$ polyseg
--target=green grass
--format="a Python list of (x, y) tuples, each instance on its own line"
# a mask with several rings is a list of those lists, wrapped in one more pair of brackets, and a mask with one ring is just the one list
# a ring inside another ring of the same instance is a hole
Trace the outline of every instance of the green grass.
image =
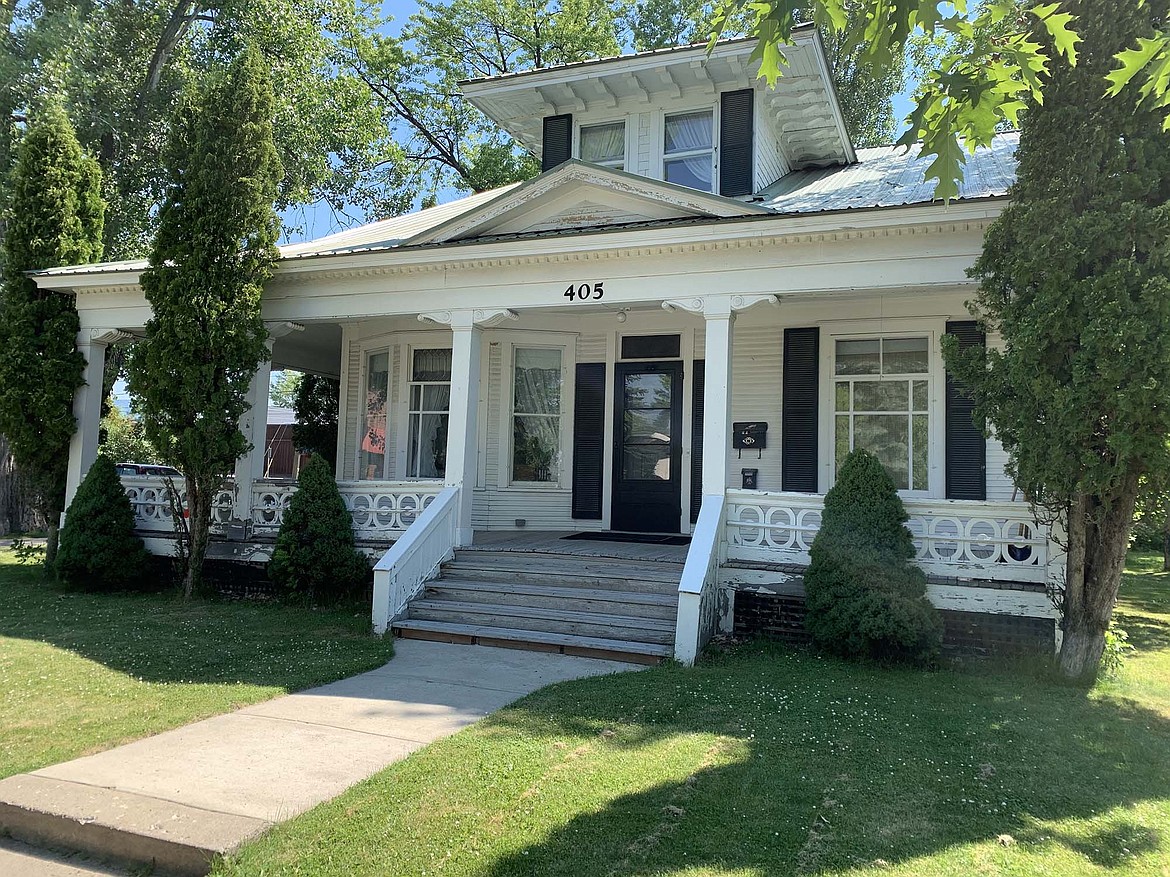
[(39, 567), (18, 566), (11, 551), (0, 551), (0, 770), (0, 777), (28, 771), (279, 695), (378, 667), (392, 656), (391, 642), (371, 637), (366, 613), (310, 610), (273, 605), (197, 600), (185, 602), (170, 594), (96, 595), (67, 591), (45, 582)]
[(745, 877), (796, 874), (875, 875), (1164, 875), (1170, 873), (1170, 577), (1157, 571), (1150, 556), (1134, 555), (1118, 615), (1139, 649), (1117, 679), (1086, 693), (1055, 682), (1040, 672), (986, 668), (930, 673), (866, 668), (759, 644), (714, 658), (693, 670), (669, 666), (629, 675), (562, 684), (540, 691), (472, 728), (420, 751), (339, 797), (270, 832), (214, 871), (219, 875), (574, 875), (655, 875)]

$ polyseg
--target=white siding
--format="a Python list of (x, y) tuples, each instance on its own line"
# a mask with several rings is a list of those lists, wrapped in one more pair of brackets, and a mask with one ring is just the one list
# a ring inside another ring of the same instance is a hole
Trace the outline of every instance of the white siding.
[(763, 93), (757, 92), (756, 97), (754, 138), (755, 142), (755, 191), (760, 191), (778, 180), (788, 172), (789, 168), (780, 151), (778, 143), (765, 122), (766, 116), (771, 110)]
[(732, 421), (766, 421), (769, 425), (766, 448), (762, 451), (737, 451), (729, 448), (727, 485), (741, 487), (741, 468), (759, 468), (759, 490), (781, 490), (780, 407), (782, 360), (782, 330), (772, 326), (750, 326), (742, 322), (735, 327), (733, 344)]
[[(387, 432), (386, 443), (387, 460), (386, 479), (394, 480), (405, 474), (405, 469), (402, 473), (398, 473), (398, 448), (401, 422), (408, 417), (406, 400), (401, 398), (403, 377), (401, 373), (402, 363), (402, 345), (396, 344), (389, 348), (389, 395)], [(402, 420), (395, 422), (396, 416)]]
[(652, 113), (645, 113), (633, 114), (629, 116), (629, 122), (635, 132), (634, 145), (634, 161), (626, 163), (629, 171), (640, 175), (649, 177), (653, 175), (653, 158), (654, 154)]
[(353, 480), (355, 476), (357, 449), (357, 439), (360, 429), (362, 367), (360, 345), (356, 337), (347, 340), (347, 352), (342, 378), (345, 386), (344, 401), (344, 439), (340, 446), (342, 480)]
[[(1007, 462), (1007, 454), (1000, 442), (993, 437), (988, 439), (986, 450), (986, 492), (988, 500), (999, 501), (1009, 501), (1023, 498), (1015, 491), (1015, 486), (1005, 470)], [(1001, 336), (993, 335), (987, 338), (987, 346), (992, 349), (1003, 350), (1003, 342)]]
[(607, 336), (603, 334), (578, 335), (576, 350), (576, 362), (581, 363), (590, 363), (605, 362), (607, 355)]

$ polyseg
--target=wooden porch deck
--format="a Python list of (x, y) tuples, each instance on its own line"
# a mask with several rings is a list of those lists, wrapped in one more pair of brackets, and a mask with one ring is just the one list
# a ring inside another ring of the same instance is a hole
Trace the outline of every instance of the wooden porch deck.
[(639, 561), (678, 563), (685, 562), (688, 549), (687, 545), (668, 545), (584, 539), (566, 539), (572, 532), (552, 531), (501, 530), (497, 531), (475, 531), (473, 545), (459, 550), (463, 552), (477, 551), (510, 552), (530, 554), (550, 554), (610, 558)]

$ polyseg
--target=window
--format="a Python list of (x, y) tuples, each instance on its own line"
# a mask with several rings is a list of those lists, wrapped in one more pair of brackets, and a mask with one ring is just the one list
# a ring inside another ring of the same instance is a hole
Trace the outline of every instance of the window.
[(835, 348), (834, 407), (835, 466), (838, 471), (849, 450), (864, 448), (874, 453), (888, 470), (898, 489), (927, 490), (929, 459), (929, 343), (927, 337), (890, 339), (838, 340)]
[(669, 116), (665, 118), (664, 145), (664, 177), (667, 181), (707, 192), (713, 191), (714, 165), (713, 112), (708, 110)]
[(367, 359), (365, 405), (362, 436), (360, 441), (358, 474), (360, 479), (379, 479), (385, 477), (389, 367), (389, 353), (384, 351), (370, 354)]
[(559, 483), (561, 460), (562, 351), (558, 349), (536, 349), (516, 348), (514, 373), (512, 481)]
[(607, 124), (584, 127), (580, 130), (579, 156), (582, 160), (623, 171), (625, 167), (625, 122), (616, 122)]
[(407, 478), (441, 478), (445, 475), (452, 361), (452, 351), (448, 349), (417, 349), (412, 351), (412, 366), (409, 390), (409, 452)]

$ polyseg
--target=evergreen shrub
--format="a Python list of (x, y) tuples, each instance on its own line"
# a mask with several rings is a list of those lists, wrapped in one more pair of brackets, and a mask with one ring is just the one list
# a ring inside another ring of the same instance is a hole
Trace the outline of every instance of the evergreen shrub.
[(846, 657), (928, 665), (936, 660), (940, 649), (942, 624), (926, 595), (926, 576), (913, 562), (915, 552), (910, 531), (904, 526), (908, 516), (892, 480), (876, 456), (862, 449), (850, 453), (842, 465), (835, 485), (826, 495), (822, 524), (810, 550), (811, 563), (805, 575), (807, 616), (806, 626), (816, 647)]
[(333, 603), (356, 596), (366, 583), (370, 568), (368, 558), (355, 548), (351, 515), (345, 506), (328, 463), (315, 453), (298, 477), (298, 488), (285, 512), (268, 569), (270, 580), (291, 594), (303, 596), (313, 603)]
[(68, 509), (54, 566), (58, 579), (71, 586), (89, 590), (109, 590), (132, 586), (141, 587), (146, 577), (148, 557), (142, 542), (134, 533), (134, 511), (112, 461), (104, 455), (99, 455), (80, 485)]

